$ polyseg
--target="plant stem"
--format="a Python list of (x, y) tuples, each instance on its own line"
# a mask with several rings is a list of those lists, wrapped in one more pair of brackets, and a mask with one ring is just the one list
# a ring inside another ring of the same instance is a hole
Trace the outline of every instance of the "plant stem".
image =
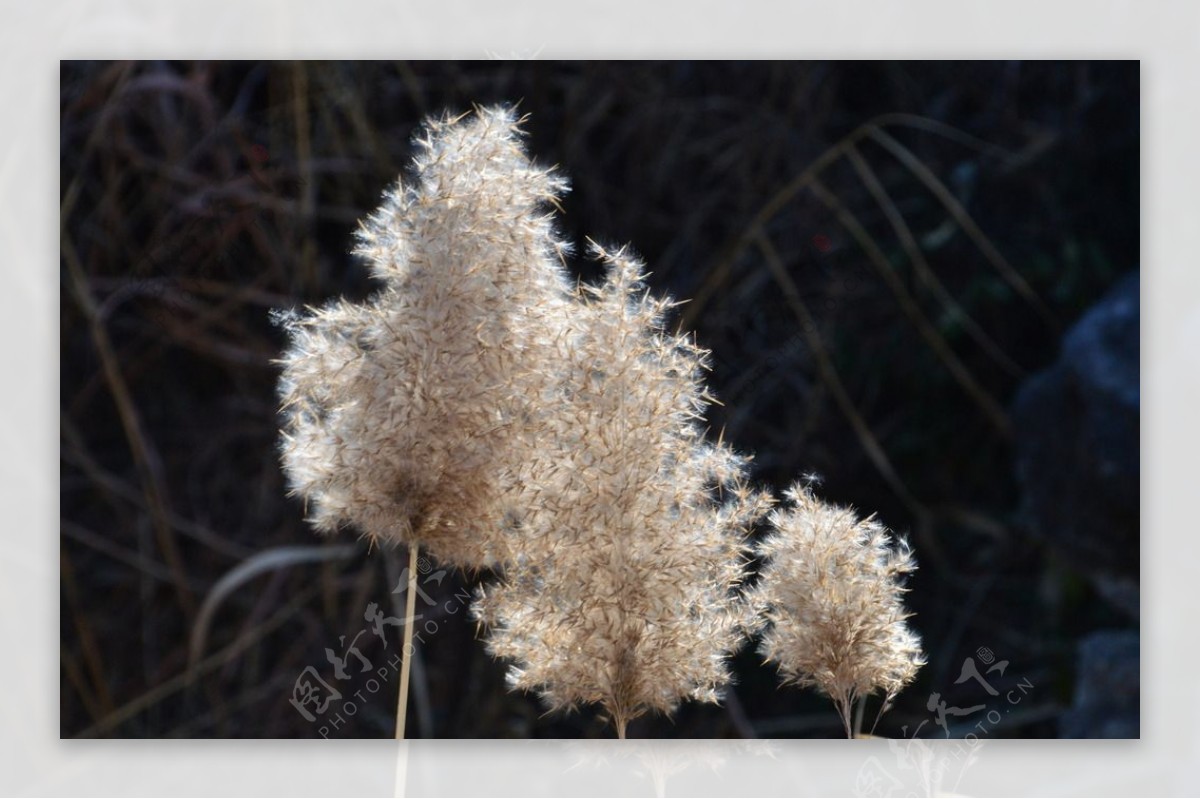
[(399, 692), (397, 707), (395, 740), (405, 739), (405, 725), (413, 645), (413, 624), (415, 612), (416, 582), (419, 546), (412, 544), (409, 548), (408, 584), (406, 591), (406, 604)]
[(853, 698), (850, 694), (843, 694), (834, 699), (834, 703), (842, 723), (847, 739), (853, 739), (854, 737), (851, 719)]

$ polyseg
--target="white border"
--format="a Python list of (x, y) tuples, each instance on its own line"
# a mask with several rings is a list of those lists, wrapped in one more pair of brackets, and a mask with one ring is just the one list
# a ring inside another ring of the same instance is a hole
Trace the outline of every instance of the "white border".
[[(855, 794), (865, 765), (898, 763), (886, 742), (774, 741), (767, 754), (737, 742), (611, 744), (571, 742), (425, 742), (412, 744), (398, 763), (396, 746), (388, 742), (91, 742), (58, 740), (57, 347), (58, 59), (97, 57), (491, 58), (729, 57), (796, 58), (1064, 57), (1143, 60), (1143, 396), (1143, 740), (1130, 742), (988, 741), (960, 783), (941, 786), (967, 795), (1084, 795), (1193, 794), (1200, 791), (1200, 743), (1194, 718), (1198, 702), (1195, 571), (1199, 537), (1192, 522), (1198, 458), (1196, 409), (1200, 407), (1200, 235), (1197, 101), (1200, 96), (1200, 3), (1073, 0), (794, 3), (606, 2), (291, 2), (260, 0), (185, 2), (4, 2), (0, 32), (0, 255), (6, 280), (0, 295), (5, 371), (3, 406), (5, 545), (0, 550), (0, 619), (5, 650), (0, 660), (0, 792), (37, 795), (386, 795), (398, 790), (409, 795), (635, 795), (652, 793), (654, 769), (668, 769), (667, 793), (705, 795)], [(911, 781), (898, 794), (925, 789)]]

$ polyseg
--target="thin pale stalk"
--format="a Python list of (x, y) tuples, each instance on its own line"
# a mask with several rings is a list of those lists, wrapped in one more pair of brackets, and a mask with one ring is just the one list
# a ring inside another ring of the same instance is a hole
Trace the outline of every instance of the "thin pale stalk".
[(405, 725), (413, 645), (413, 634), (412, 630), (415, 611), (416, 581), (419, 547), (414, 544), (409, 547), (410, 554), (408, 572), (408, 583), (406, 591), (406, 604), (399, 692), (397, 708), (395, 740), (405, 739)]

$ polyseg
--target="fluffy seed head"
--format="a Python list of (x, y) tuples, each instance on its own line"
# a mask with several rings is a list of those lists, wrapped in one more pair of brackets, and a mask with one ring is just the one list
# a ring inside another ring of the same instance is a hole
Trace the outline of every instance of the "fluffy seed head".
[(533, 164), (523, 151), (514, 114), (506, 109), (481, 109), (468, 118), (432, 120), (417, 137), (412, 176), (386, 192), (383, 205), (360, 228), (356, 250), (384, 286), (363, 305), (338, 301), (285, 321), (292, 340), (282, 359), (283, 463), (292, 492), (304, 498), (313, 525), (326, 533), (350, 523), (375, 540), (422, 544), (444, 561), (472, 568), (505, 559), (497, 532), (505, 524), (506, 510), (529, 500), (515, 479), (536, 434), (537, 411), (555, 381), (554, 347), (571, 287), (559, 260), (564, 249), (544, 208), (566, 190), (565, 180)]
[(558, 352), (565, 373), (542, 448), (544, 462), (534, 470), (547, 500), (526, 515), (518, 532), (525, 546), (523, 562), (480, 595), (475, 612), (488, 629), (490, 651), (511, 661), (510, 686), (539, 692), (553, 709), (595, 703), (605, 708), (621, 732), (628, 721), (648, 711), (671, 713), (684, 698), (716, 702), (729, 679), (727, 657), (743, 643), (756, 618), (739, 590), (745, 576), (746, 532), (769, 509), (770, 498), (745, 486), (745, 460), (720, 443), (708, 442), (700, 423), (709, 401), (703, 382), (705, 354), (685, 336), (666, 332), (662, 315), (671, 302), (648, 295), (642, 281), (643, 265), (625, 252), (593, 247), (593, 255), (608, 266), (604, 283), (581, 288)]
[(855, 699), (878, 690), (885, 694), (885, 706), (913, 677), (924, 662), (919, 639), (905, 621), (908, 616), (902, 602), (902, 577), (917, 568), (905, 541), (894, 542), (885, 527), (873, 519), (860, 519), (852, 510), (827, 504), (817, 499), (808, 487), (798, 483), (785, 493), (792, 506), (774, 510), (768, 518), (774, 530), (759, 546), (766, 563), (753, 596), (768, 623), (759, 649), (769, 662), (777, 663), (785, 682), (817, 687), (832, 698), (848, 728), (850, 707)]

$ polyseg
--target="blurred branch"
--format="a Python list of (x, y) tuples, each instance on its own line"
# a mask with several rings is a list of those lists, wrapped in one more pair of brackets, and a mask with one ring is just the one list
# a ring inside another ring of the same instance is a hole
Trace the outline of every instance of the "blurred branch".
[[(738, 236), (722, 252), (682, 315), (681, 323), (682, 327), (693, 327), (710, 299), (723, 289), (730, 276), (733, 266), (766, 225), (819, 174), (840, 158), (859, 140), (866, 136), (886, 135), (881, 128), (887, 125), (901, 125), (917, 128), (946, 137), (1004, 159), (1009, 157), (1008, 151), (982, 141), (951, 126), (931, 119), (909, 114), (885, 114), (865, 122), (823, 152), (764, 203)], [(995, 257), (999, 255), (971, 220), (972, 229), (987, 245)], [(931, 178), (948, 195), (948, 190), (925, 168), (925, 180)], [(924, 167), (912, 154), (904, 150), (918, 166)], [(954, 201), (959, 211), (969, 220), (960, 204)]]
[(116, 727), (191, 685), (195, 680), (233, 660), (250, 647), (294, 617), (296, 611), (307, 604), (317, 593), (317, 587), (311, 587), (296, 595), (291, 601), (251, 632), (239, 638), (224, 648), (150, 690), (106, 716), (74, 737), (79, 738), (91, 738), (110, 732)]
[[(159, 547), (173, 576), (173, 582), (181, 608), (190, 622), (196, 611), (195, 600), (187, 584), (186, 574), (173, 529), (169, 523), (164, 484), (159, 459), (143, 431), (137, 411), (106, 330), (100, 321), (83, 268), (64, 229), (61, 233), (61, 252), (67, 266), (71, 289), (89, 325), (93, 343), (101, 359), (103, 370), (140, 475), (153, 523)], [(64, 223), (69, 214), (73, 193), (68, 191), (69, 200), (64, 200), (61, 217)]]
[[(60, 548), (60, 581), (83, 654), (83, 659), (91, 681), (90, 691), (81, 674), (76, 673), (73, 680), (84, 702), (93, 714), (112, 712), (113, 702), (108, 686), (103, 658), (94, 633), (82, 608), (77, 584), (69, 553)], [(71, 660), (63, 652), (64, 665)]]
[[(107, 556), (132, 568), (142, 574), (168, 584), (173, 584), (174, 578), (169, 569), (141, 554), (115, 544), (107, 537), (94, 532), (68, 519), (60, 519), (60, 529), (62, 534), (80, 544)], [(203, 583), (188, 578), (187, 584), (194, 590), (203, 590)]]
[(972, 338), (1013, 377), (1025, 377), (1025, 371), (1007, 356), (993, 339), (987, 335), (958, 302), (950, 294), (931, 268), (906, 221), (869, 165), (856, 146), (852, 145), (846, 150), (848, 158), (869, 190), (883, 210), (919, 277), (933, 292), (955, 321), (959, 322)]
[(1061, 328), (1053, 314), (1038, 295), (1002, 255), (950, 191), (924, 163), (898, 141), (877, 126), (867, 125), (869, 135), (892, 154), (922, 182), (946, 208), (963, 230), (972, 240), (1005, 281), (1036, 310), (1050, 329), (1056, 332)]
[(757, 238), (757, 243), (767, 265), (793, 311), (805, 335), (823, 381), (830, 390), (838, 406), (856, 434), (866, 454), (891, 488), (914, 515), (921, 515), (926, 511), (911, 493), (892, 465), (885, 452), (852, 401), (817, 331), (817, 324), (778, 253), (765, 234), (760, 232)]
[(885, 451), (853, 403), (821, 339), (814, 319), (778, 253), (765, 234), (759, 232), (757, 243), (767, 264), (798, 320), (814, 356), (823, 381), (830, 391), (837, 405), (857, 436), (864, 451), (892, 490), (918, 521), (916, 527), (924, 553), (929, 555), (943, 574), (951, 573), (951, 569), (936, 539), (932, 534), (928, 510), (912, 494), (893, 466)]
[[(63, 460), (79, 468), (100, 488), (137, 505), (141, 509), (148, 510), (145, 496), (120, 478), (104, 470), (84, 448), (82, 438), (66, 414), (60, 417), (60, 431), (69, 449), (61, 450)], [(195, 522), (168, 511), (168, 521), (174, 529), (213, 550), (229, 557), (240, 560), (250, 556), (252, 551), (241, 545), (223, 538), (213, 531)]]
[(849, 209), (817, 179), (810, 180), (810, 189), (835, 215), (864, 251), (880, 276), (888, 286), (901, 309), (953, 377), (978, 405), (997, 431), (1006, 439), (1012, 437), (1011, 424), (1003, 407), (981, 387), (967, 368), (924, 314), (896, 274), (878, 244)]
[(205, 598), (192, 629), (188, 658), (189, 668), (194, 667), (205, 646), (209, 623), (224, 599), (248, 581), (264, 573), (290, 567), (299, 564), (347, 559), (361, 553), (360, 547), (352, 545), (330, 546), (297, 546), (279, 547), (258, 553), (236, 567), (221, 578), (213, 587)]

